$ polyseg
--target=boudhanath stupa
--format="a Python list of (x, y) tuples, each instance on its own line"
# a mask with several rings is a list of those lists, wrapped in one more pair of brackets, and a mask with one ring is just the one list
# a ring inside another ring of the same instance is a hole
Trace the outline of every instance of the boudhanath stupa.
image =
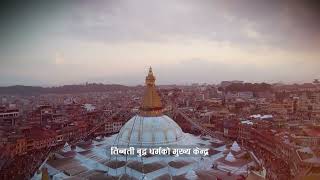
[(235, 141), (234, 141), (231, 147), (231, 150), (237, 152), (241, 151), (241, 149), (237, 142)]
[[(145, 80), (146, 87), (139, 113), (134, 116), (122, 127), (118, 133), (108, 137), (104, 137), (85, 144), (77, 144), (72, 149), (64, 148), (60, 151), (53, 154), (41, 167), (46, 169), (49, 175), (50, 179), (56, 180), (61, 179), (176, 179), (199, 179), (198, 174), (205, 175), (205, 179), (211, 179), (209, 171), (213, 171), (212, 166), (217, 159), (225, 157), (223, 151), (227, 148), (223, 141), (207, 136), (203, 137), (183, 132), (179, 125), (172, 119), (163, 113), (163, 106), (155, 85), (155, 77), (150, 66), (148, 74)], [(205, 156), (174, 156), (170, 155), (164, 156), (153, 155), (143, 156), (132, 156), (120, 154), (117, 155), (111, 154), (111, 147), (132, 147), (130, 146), (139, 147), (157, 146), (166, 147), (179, 146), (184, 147), (188, 146), (209, 147), (209, 155)], [(41, 178), (41, 171), (32, 178), (37, 179)], [(233, 156), (230, 151), (226, 159), (232, 160)], [(232, 169), (233, 167), (224, 166), (224, 169)], [(235, 146), (236, 150), (240, 148)]]

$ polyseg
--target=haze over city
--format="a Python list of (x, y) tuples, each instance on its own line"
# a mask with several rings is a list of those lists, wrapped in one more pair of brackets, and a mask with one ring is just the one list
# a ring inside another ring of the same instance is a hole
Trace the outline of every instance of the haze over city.
[(320, 179), (320, 5), (319, 1), (303, 0), (50, 0), (36, 0), (22, 1), (12, 0), (0, 2), (0, 180), (47, 180), (84, 179), (97, 180), (105, 179), (168, 180), (300, 180)]
[(9, 2), (1, 4), (0, 86), (17, 85), (37, 85), (46, 86), (92, 82), (112, 83), (130, 85), (143, 84), (143, 78), (148, 67), (152, 66), (158, 77), (158, 84), (181, 84), (198, 82), (217, 83), (224, 80), (241, 80), (253, 82), (278, 82), (295, 83), (310, 82), (314, 79), (320, 77), (319, 68), (320, 47), (319, 4), (309, 1), (201, 1), (163, 0), (159, 1), (141, 0), (137, 1), (123, 0), (109, 0), (105, 1), (30, 1), (26, 3), (19, 3)]

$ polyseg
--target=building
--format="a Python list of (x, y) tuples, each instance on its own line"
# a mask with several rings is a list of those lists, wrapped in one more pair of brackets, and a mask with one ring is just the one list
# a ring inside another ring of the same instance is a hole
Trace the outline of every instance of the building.
[[(48, 174), (52, 179), (81, 178), (87, 178), (94, 179), (111, 177), (125, 179), (169, 179), (182, 177), (189, 179), (197, 178), (198, 175), (205, 174), (206, 178), (213, 179), (218, 176), (206, 172), (212, 171), (211, 165), (218, 159), (224, 159), (224, 151), (226, 147), (223, 141), (209, 137), (202, 137), (196, 136), (183, 132), (179, 125), (172, 119), (163, 113), (163, 106), (159, 95), (155, 86), (155, 78), (150, 67), (146, 82), (146, 86), (139, 113), (135, 115), (128, 121), (124, 125), (117, 134), (108, 137), (96, 139), (92, 142), (79, 144), (74, 148), (65, 148), (61, 151), (54, 154), (53, 158), (49, 159), (43, 167), (48, 169)], [(208, 147), (208, 154), (185, 156), (180, 156), (174, 151), (166, 149), (177, 147), (196, 147), (201, 148)], [(124, 147), (133, 148), (161, 148), (168, 150), (162, 151), (168, 154), (164, 155), (153, 155), (150, 151), (146, 151), (144, 156), (131, 156), (131, 152), (119, 150)], [(236, 172), (239, 167), (224, 165), (223, 168), (227, 168)], [(34, 178), (41, 177), (41, 174), (36, 174)], [(113, 154), (118, 148), (119, 153)], [(214, 171), (219, 171), (219, 167)], [(108, 130), (111, 130), (111, 124)]]
[(104, 130), (105, 134), (112, 134), (118, 132), (119, 132), (119, 131), (123, 125), (123, 122), (121, 121), (110, 121), (105, 123), (105, 128)]
[(0, 124), (3, 126), (15, 126), (16, 122), (19, 117), (20, 114), (18, 109), (14, 108), (12, 108), (0, 107)]

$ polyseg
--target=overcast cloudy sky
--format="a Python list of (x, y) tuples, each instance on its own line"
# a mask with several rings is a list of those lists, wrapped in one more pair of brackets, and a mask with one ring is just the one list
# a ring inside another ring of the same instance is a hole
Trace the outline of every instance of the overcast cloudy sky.
[(27, 85), (40, 85), (45, 86), (91, 82), (112, 83), (134, 85), (143, 83), (148, 67), (152, 66), (157, 77), (159, 84), (182, 84), (196, 82), (218, 83), (223, 80), (241, 80), (257, 82), (310, 82), (315, 78), (320, 78), (320, 5), (314, 1), (253, 1), (237, 0), (232, 1), (196, 0), (113, 0), (79, 1), (27, 1), (2, 3), (0, 18), (1, 22), (0, 35), (0, 86), (20, 84)]

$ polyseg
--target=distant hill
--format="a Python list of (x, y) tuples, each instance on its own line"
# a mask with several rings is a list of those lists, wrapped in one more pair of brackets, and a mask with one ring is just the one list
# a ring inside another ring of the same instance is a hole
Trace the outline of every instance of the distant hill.
[(234, 83), (228, 86), (224, 89), (227, 92), (243, 92), (247, 91), (256, 92), (263, 92), (267, 91), (272, 92), (272, 85), (265, 83)]
[(77, 93), (98, 92), (114, 91), (121, 90), (126, 90), (130, 88), (129, 86), (120, 85), (114, 84), (101, 84), (91, 83), (93, 84), (79, 85), (67, 85), (55, 87), (49, 87), (29, 86), (24, 86), (20, 85), (4, 87), (0, 87), (0, 94), (17, 95), (35, 95), (40, 94), (55, 93), (60, 94)]

